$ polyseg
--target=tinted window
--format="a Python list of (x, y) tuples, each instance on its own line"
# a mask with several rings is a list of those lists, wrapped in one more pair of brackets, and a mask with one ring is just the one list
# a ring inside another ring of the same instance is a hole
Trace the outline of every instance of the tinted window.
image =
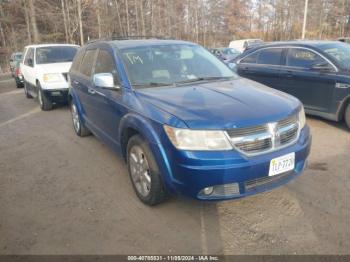
[(81, 63), (82, 59), (84, 55), (84, 51), (79, 51), (74, 58), (71, 68), (73, 70), (78, 70)]
[(251, 64), (252, 63), (256, 63), (257, 61), (257, 57), (258, 59), (259, 52), (256, 52), (254, 53), (250, 55), (249, 55), (243, 59), (242, 58), (241, 63), (247, 63)]
[(96, 49), (92, 49), (94, 50), (88, 50), (86, 51), (83, 59), (81, 65), (80, 63), (79, 71), (83, 74), (89, 77), (91, 76), (93, 66), (95, 55)]
[(100, 50), (97, 57), (95, 67), (95, 74), (100, 73), (115, 73), (115, 69), (114, 62), (111, 56), (108, 52), (104, 50)]
[(349, 68), (350, 66), (350, 46), (349, 44), (341, 43), (330, 43), (332, 44), (328, 44), (320, 45), (319, 48), (321, 49), (344, 67)]
[(24, 62), (24, 64), (29, 66), (29, 62), (28, 64), (29, 59), (33, 60), (31, 61), (34, 62), (34, 48), (29, 48), (29, 50), (27, 52)]
[(280, 65), (282, 50), (281, 48), (268, 48), (270, 49), (265, 49), (261, 50), (257, 61), (258, 64), (278, 65)]
[(286, 60), (286, 65), (289, 66), (307, 68), (311, 68), (313, 65), (326, 62), (324, 59), (315, 53), (309, 50), (303, 49), (296, 49), (292, 48), (288, 50), (288, 52)]
[(224, 64), (208, 51), (201, 46), (180, 44), (169, 45), (145, 46), (122, 49), (121, 51), (123, 60), (128, 72), (131, 82), (135, 86), (139, 86), (146, 87), (159, 84), (157, 85), (199, 81), (204, 78), (212, 78), (219, 79), (234, 78), (235, 74)]
[(77, 47), (65, 46), (52, 46), (48, 47), (44, 47), (38, 48), (36, 50), (36, 62), (37, 64), (58, 63), (65, 62), (69, 62), (73, 61), (73, 59), (77, 51)]

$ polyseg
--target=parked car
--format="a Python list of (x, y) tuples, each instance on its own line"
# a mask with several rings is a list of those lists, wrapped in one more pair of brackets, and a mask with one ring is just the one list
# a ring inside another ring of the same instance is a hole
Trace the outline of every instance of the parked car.
[(213, 55), (201, 46), (188, 42), (172, 40), (142, 40), (96, 41), (86, 45), (78, 51), (69, 74), (70, 82), (70, 101), (74, 130), (78, 136), (86, 136), (91, 132), (125, 158), (132, 184), (139, 199), (146, 204), (153, 205), (163, 201), (168, 194), (179, 192), (191, 197), (202, 200), (221, 200), (247, 196), (277, 187), (300, 175), (305, 168), (311, 142), (309, 127), (305, 124), (305, 114), (301, 103), (296, 98), (254, 82), (239, 77)]
[(341, 37), (336, 40), (342, 42), (349, 44), (350, 44), (350, 37)]
[(20, 68), (24, 78), (24, 90), (27, 98), (37, 97), (42, 110), (51, 110), (54, 103), (61, 102), (67, 102), (68, 88), (68, 72), (71, 66), (74, 57), (77, 51), (79, 46), (75, 45), (61, 44), (42, 44), (40, 45), (31, 45), (25, 47), (23, 62), (21, 63)]
[(12, 53), (10, 57), (10, 69), (12, 77), (15, 77), (15, 68), (18, 61), (19, 63), (22, 59), (22, 52), (14, 52), (16, 53)]
[(216, 56), (221, 60), (226, 63), (226, 62), (235, 58), (239, 55), (240, 55), (240, 52), (232, 48), (213, 48), (209, 49), (209, 51)]
[(341, 42), (333, 41), (297, 41), (295, 42), (285, 42), (275, 43), (258, 47), (236, 58), (236, 70), (239, 75), (253, 80), (295, 96), (303, 102), (305, 109), (308, 114), (315, 115), (334, 121), (340, 121), (345, 119), (347, 125), (350, 129), (350, 46)]
[(256, 46), (261, 45), (264, 43), (261, 39), (242, 39), (240, 40), (235, 40), (230, 42), (229, 47), (229, 48), (233, 48), (240, 52), (241, 53), (248, 49)]
[(23, 75), (22, 74), (20, 68), (20, 61), (17, 61), (14, 67), (14, 77), (17, 89), (18, 88), (22, 88), (24, 85)]

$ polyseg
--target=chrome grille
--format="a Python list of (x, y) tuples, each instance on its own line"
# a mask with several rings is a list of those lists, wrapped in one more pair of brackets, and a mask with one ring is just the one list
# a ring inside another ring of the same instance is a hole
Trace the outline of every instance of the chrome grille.
[(248, 155), (259, 154), (269, 152), (286, 146), (295, 142), (298, 136), (299, 132), (299, 123), (296, 115), (288, 118), (275, 122), (257, 126), (245, 128), (239, 128), (227, 130), (227, 134), (230, 138), (231, 142), (236, 149)]

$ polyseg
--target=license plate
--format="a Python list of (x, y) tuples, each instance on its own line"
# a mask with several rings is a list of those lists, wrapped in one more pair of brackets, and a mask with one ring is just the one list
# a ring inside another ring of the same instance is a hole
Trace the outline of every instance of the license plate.
[(291, 153), (277, 158), (275, 158), (270, 161), (269, 176), (274, 176), (294, 169), (295, 163), (295, 153)]

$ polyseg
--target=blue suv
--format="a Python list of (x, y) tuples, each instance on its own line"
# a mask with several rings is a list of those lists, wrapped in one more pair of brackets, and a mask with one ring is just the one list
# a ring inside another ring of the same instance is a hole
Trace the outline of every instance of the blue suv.
[(132, 184), (139, 199), (146, 204), (153, 205), (162, 202), (168, 195), (179, 192), (191, 197), (202, 200), (222, 200), (242, 197), (265, 191), (286, 183), (304, 171), (310, 150), (311, 138), (309, 127), (305, 124), (305, 115), (303, 107), (299, 100), (291, 96), (237, 76), (217, 58), (201, 46), (184, 41), (151, 39), (135, 40), (100, 40), (88, 43), (78, 51), (69, 74), (70, 90), (69, 95), (74, 129), (78, 136), (93, 134), (123, 156), (127, 164)]

